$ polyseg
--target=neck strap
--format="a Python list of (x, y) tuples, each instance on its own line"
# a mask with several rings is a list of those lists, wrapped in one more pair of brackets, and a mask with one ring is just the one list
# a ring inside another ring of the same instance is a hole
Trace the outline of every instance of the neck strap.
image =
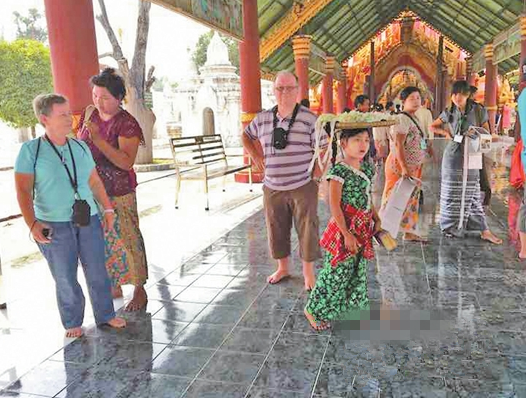
[(67, 173), (68, 177), (77, 197), (80, 197), (78, 191), (78, 184), (76, 164), (72, 150), (68, 138), (66, 138), (66, 143), (68, 147), (71, 156), (73, 168), (73, 178), (63, 156), (62, 157), (56, 147), (50, 139), (46, 133), (45, 138), (61, 161)]
[[(287, 129), (286, 131), (287, 135), (289, 133), (291, 128), (295, 122), (299, 109), (299, 104), (296, 103)], [(278, 106), (276, 105), (273, 109), (273, 129), (276, 129), (278, 123), (278, 119), (277, 115), (278, 111)]]

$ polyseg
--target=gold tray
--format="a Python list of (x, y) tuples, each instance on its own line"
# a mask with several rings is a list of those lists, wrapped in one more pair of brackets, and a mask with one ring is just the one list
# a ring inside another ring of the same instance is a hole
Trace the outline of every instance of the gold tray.
[(338, 129), (353, 129), (364, 128), (383, 127), (387, 127), (398, 124), (398, 120), (382, 120), (384, 121), (366, 122), (337, 122), (335, 127)]

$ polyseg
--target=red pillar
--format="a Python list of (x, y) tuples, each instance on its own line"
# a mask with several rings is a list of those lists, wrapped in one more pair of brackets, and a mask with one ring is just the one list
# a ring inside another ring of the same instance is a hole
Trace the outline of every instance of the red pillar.
[(376, 101), (375, 96), (376, 96), (375, 89), (375, 65), (376, 61), (375, 56), (375, 44), (373, 39), (370, 44), (370, 66), (369, 85), (368, 90), (369, 90), (368, 94), (370, 101), (371, 105), (372, 105), (377, 102)]
[[(244, 40), (239, 43), (241, 98), (241, 108), (242, 112), (241, 119), (243, 130), (255, 117), (261, 109), (260, 61), (257, 4), (257, 0), (243, 0), (243, 26)], [(253, 169), (253, 182), (261, 182), (263, 178), (263, 172), (254, 166)], [(248, 172), (235, 173), (235, 180), (238, 182), (249, 182)], [(249, 164), (249, 156), (245, 152), (244, 159), (245, 164)]]
[(497, 110), (497, 67), (493, 63), (493, 44), (491, 43), (486, 45), (484, 50), (485, 54), (486, 63), (485, 88), (485, 106), (488, 112), (490, 128), (491, 132), (495, 132), (495, 118)]
[(466, 78), (469, 84), (473, 86), (475, 85), (476, 77), (475, 71), (473, 71), (473, 61), (472, 57), (470, 57), (466, 59)]
[(343, 113), (344, 110), (347, 106), (347, 78), (345, 68), (342, 71), (342, 79), (339, 83), (338, 85), (338, 89), (337, 94), (338, 92), (337, 105), (337, 113)]
[(443, 77), (444, 79), (443, 68), (443, 58), (444, 40), (443, 36), (440, 36), (439, 39), (437, 59), (437, 70), (435, 94), (435, 115), (439, 115), (443, 110), (445, 105), (444, 90), (444, 84)]
[(299, 87), (298, 98), (298, 102), (304, 99), (309, 99), (309, 64), (311, 41), (311, 36), (305, 35), (300, 35), (293, 37), (292, 41), (295, 63), (295, 69), (298, 80)]
[[(521, 69), (523, 65), (526, 61), (526, 14), (522, 14), (520, 18), (520, 22), (521, 42), (521, 49), (520, 58), (519, 69), (520, 67), (519, 77), (522, 81), (524, 77), (526, 72)], [(526, 9), (526, 4), (525, 7)]]
[(99, 72), (99, 67), (92, 0), (44, 0), (49, 38), (54, 88), (55, 92), (65, 95), (69, 99), (72, 112), (77, 116), (88, 105), (92, 103), (91, 92), (88, 79)]
[(323, 80), (323, 93), (322, 91), (323, 99), (323, 113), (334, 113), (333, 100), (333, 78), (334, 66), (335, 58), (331, 56), (327, 56), (325, 70), (326, 74)]

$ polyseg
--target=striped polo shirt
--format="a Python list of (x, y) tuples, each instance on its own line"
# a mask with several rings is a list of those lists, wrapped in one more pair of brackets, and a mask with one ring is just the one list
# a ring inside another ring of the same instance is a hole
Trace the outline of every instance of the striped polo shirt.
[[(264, 185), (270, 189), (284, 191), (297, 189), (311, 181), (311, 173), (307, 170), (312, 160), (316, 143), (315, 126), (317, 116), (306, 107), (300, 106), (296, 119), (288, 135), (288, 145), (282, 150), (274, 148), (272, 144), (273, 122), (274, 117), (272, 110), (261, 111), (246, 128), (244, 133), (253, 140), (259, 139), (264, 151), (265, 170)], [(278, 121), (277, 126), (287, 130), (292, 114), (282, 119), (278, 114)], [(320, 142), (322, 148), (327, 148), (328, 136), (324, 130)]]

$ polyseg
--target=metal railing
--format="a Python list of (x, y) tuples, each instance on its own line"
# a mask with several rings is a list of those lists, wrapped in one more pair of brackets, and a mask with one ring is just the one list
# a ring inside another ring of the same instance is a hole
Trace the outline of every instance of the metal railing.
[[(157, 177), (140, 182), (137, 184), (140, 185), (159, 180), (168, 177), (172, 176), (176, 174), (176, 172), (169, 172), (171, 173)], [(22, 216), (22, 214), (16, 214), (1, 218), (0, 219), (0, 223), (8, 222), (9, 221), (23, 217)]]

